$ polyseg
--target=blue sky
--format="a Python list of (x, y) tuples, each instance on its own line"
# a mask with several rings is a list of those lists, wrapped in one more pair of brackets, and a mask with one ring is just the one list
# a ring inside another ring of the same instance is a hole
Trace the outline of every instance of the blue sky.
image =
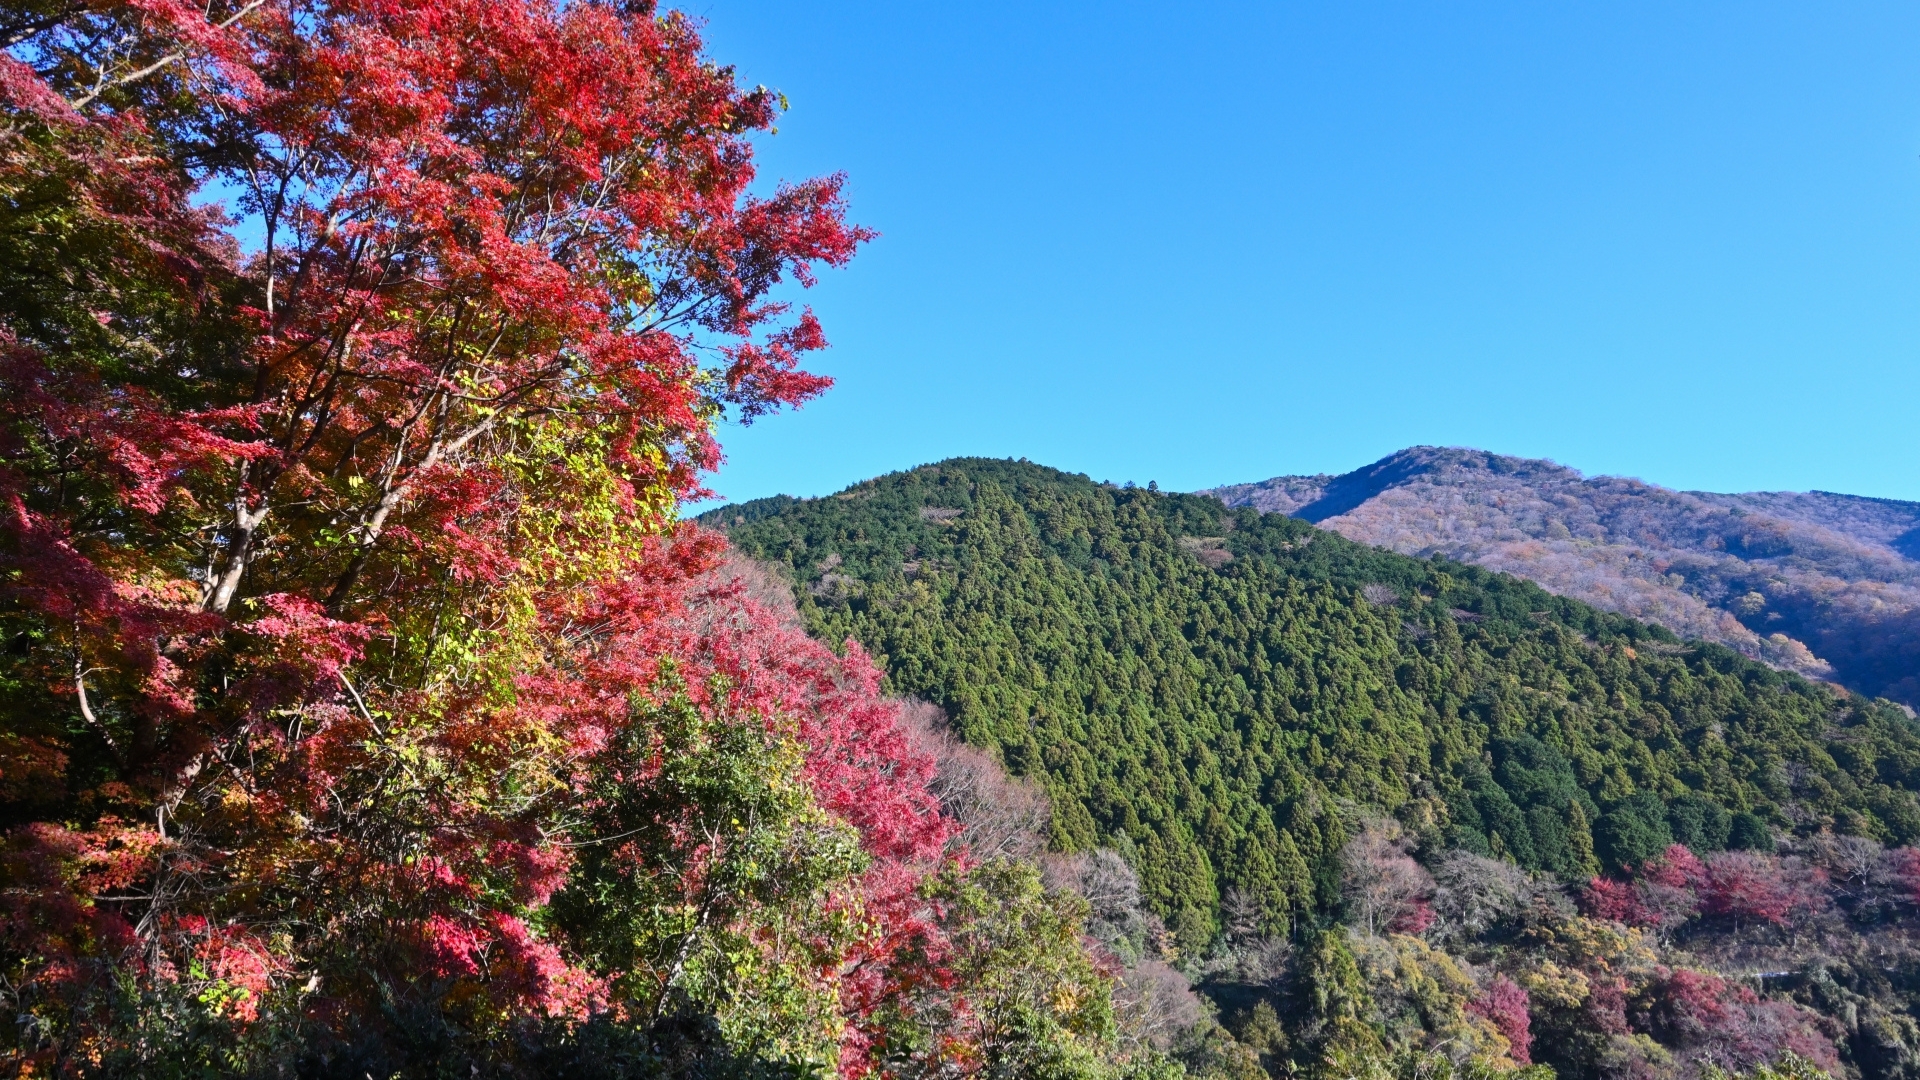
[(1920, 4), (1342, 2), (1162, 6), (1119, 2), (927, 4), (694, 0), (714, 58), (789, 96), (792, 108), (759, 151), (766, 179), (847, 171), (855, 217), (884, 236), (802, 298), (820, 313), (834, 348), (815, 364), (839, 385), (808, 408), (723, 432), (729, 461), (711, 483), (728, 498), (825, 493), (868, 476), (958, 454), (1022, 457), (1107, 479), (1186, 489), (1288, 473), (1343, 472), (1413, 443), (1470, 445), (1678, 487), (1728, 491), (1814, 488), (1920, 500)]

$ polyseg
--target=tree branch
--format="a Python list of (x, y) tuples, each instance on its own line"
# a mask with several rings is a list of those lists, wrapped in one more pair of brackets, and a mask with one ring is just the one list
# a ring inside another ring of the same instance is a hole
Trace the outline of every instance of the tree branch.
[(82, 717), (104, 741), (118, 763), (124, 767), (127, 763), (124, 752), (106, 724), (91, 710), (85, 678), (93, 670), (84, 668), (83, 661), (76, 652), (74, 682), (77, 697)]
[[(109, 90), (132, 84), (186, 58), (190, 50), (181, 48), (138, 70), (116, 78), (99, 80), (93, 90), (70, 104), (77, 111), (83, 109)], [(253, 0), (228, 18), (214, 25), (217, 30), (226, 30), (264, 4), (267, 0)]]

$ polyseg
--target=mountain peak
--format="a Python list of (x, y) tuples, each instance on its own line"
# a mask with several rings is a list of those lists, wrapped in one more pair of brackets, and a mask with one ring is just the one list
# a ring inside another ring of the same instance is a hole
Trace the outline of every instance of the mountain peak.
[(1581, 473), (1548, 460), (1513, 457), (1472, 448), (1418, 445), (1395, 452), (1368, 465), (1341, 475), (1281, 476), (1252, 484), (1228, 485), (1200, 492), (1220, 499), (1231, 506), (1251, 506), (1262, 511), (1285, 513), (1317, 524), (1351, 511), (1387, 491), (1423, 477), (1446, 479), (1477, 473), (1529, 482), (1574, 483), (1583, 479)]
[(1667, 626), (1681, 634), (1722, 642), (1758, 659), (1812, 676), (1835, 678), (1858, 690), (1920, 704), (1920, 504), (1822, 493), (1755, 492), (1735, 495), (1677, 491), (1624, 478), (1586, 475), (1556, 463), (1461, 447), (1413, 446), (1343, 475), (1284, 476), (1202, 492), (1228, 503), (1301, 518), (1363, 543), (1418, 556), (1440, 555), (1525, 577), (1554, 592)]

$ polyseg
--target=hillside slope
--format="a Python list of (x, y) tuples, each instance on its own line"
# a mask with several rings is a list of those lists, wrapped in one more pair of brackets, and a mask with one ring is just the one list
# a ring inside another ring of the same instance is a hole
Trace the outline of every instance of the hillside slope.
[(1435, 554), (1525, 577), (1550, 591), (1663, 625), (1683, 635), (1721, 642), (1753, 658), (1815, 677), (1834, 679), (1860, 692), (1920, 706), (1920, 504), (1819, 492), (1728, 494), (1674, 491), (1629, 479), (1585, 476), (1553, 463), (1460, 449), (1414, 447), (1342, 476), (1288, 476), (1205, 491), (1229, 504), (1296, 516), (1361, 542), (1419, 556)]
[(857, 639), (883, 664), (892, 692), (923, 697), (947, 709), (967, 741), (997, 749), (1014, 771), (1043, 777), (1055, 804), (1054, 843), (1067, 850), (1114, 842), (1133, 854), (1154, 904), (1190, 946), (1214, 936), (1219, 900), (1229, 888), (1260, 896), (1269, 923), (1320, 919), (1338, 903), (1327, 867), (1342, 842), (1327, 808), (1340, 799), (1412, 813), (1461, 846), (1576, 877), (1596, 853), (1619, 864), (1646, 857), (1631, 838), (1651, 796), (1667, 819), (1688, 804), (1719, 824), (1705, 846), (1723, 846), (1736, 815), (1747, 834), (1828, 828), (1906, 841), (1920, 834), (1920, 734), (1897, 710), (1782, 674), (1715, 645), (1684, 645), (1667, 632), (1474, 567), (1367, 548), (1284, 515), (1227, 509), (1213, 499), (1115, 488), (1025, 463), (961, 459), (869, 481), (825, 500), (768, 499), (708, 514), (746, 554), (785, 565), (798, 584), (808, 628), (830, 640)]
[[(1790, 1050), (1827, 1062), (1835, 1050), (1814, 1012), (1880, 1025), (1840, 1041), (1864, 1075), (1892, 1077), (1920, 1067), (1920, 1025), (1897, 992), (1833, 980), (1906, 968), (1910, 911), (1899, 875), (1920, 853), (1882, 848), (1920, 838), (1920, 728), (1897, 707), (1802, 678), (1474, 566), (1370, 548), (1290, 517), (1199, 497), (1118, 488), (1026, 463), (961, 458), (863, 482), (827, 499), (765, 499), (704, 514), (743, 552), (788, 574), (809, 631), (867, 648), (886, 671), (887, 690), (938, 704), (961, 736), (1045, 786), (1056, 850), (1115, 849), (1139, 874), (1141, 899), (1167, 926), (1162, 954), (1202, 981), (1232, 1031), (1275, 1077), (1367, 1045), (1509, 1047), (1524, 1062), (1530, 1012), (1537, 1055), (1564, 1078), (1696, 1076), (1704, 1061), (1746, 1067)], [(1726, 882), (1778, 881), (1838, 915), (1784, 929)], [(1843, 964), (1808, 1005), (1759, 999), (1728, 977)], [(1592, 919), (1575, 914), (1566, 887), (1605, 870), (1661, 877), (1594, 895), (1628, 897)], [(1843, 880), (1842, 855), (1875, 884), (1833, 901), (1817, 890)], [(1659, 870), (1675, 841), (1706, 859), (1707, 870)]]

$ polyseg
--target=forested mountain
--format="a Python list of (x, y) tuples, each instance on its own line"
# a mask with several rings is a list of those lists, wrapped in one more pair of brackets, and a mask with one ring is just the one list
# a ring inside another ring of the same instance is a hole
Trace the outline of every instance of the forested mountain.
[(1528, 578), (1557, 593), (1667, 626), (1679, 633), (1722, 642), (1753, 658), (1911, 705), (1920, 705), (1920, 504), (1821, 492), (1727, 494), (1673, 491), (1626, 478), (1594, 477), (1551, 463), (1461, 449), (1414, 447), (1342, 476), (1288, 476), (1205, 491), (1230, 504), (1291, 514), (1360, 542), (1420, 556), (1435, 554)]
[(1920, 736), (1909, 713), (1473, 566), (1365, 547), (1282, 514), (1106, 485), (1017, 462), (949, 461), (813, 501), (769, 500), (708, 515), (739, 544), (681, 517), (720, 458), (720, 425), (803, 404), (831, 382), (801, 366), (826, 340), (811, 312), (773, 299), (848, 261), (874, 234), (849, 220), (839, 175), (768, 185), (752, 151), (786, 104), (705, 51), (694, 19), (642, 0), (39, 2), (12, 5), (0, 69), (0, 1004), (0, 1072), (12, 1077), (873, 1080), (1492, 1080), (1701, 1080), (1919, 1077)]
[[(1198, 496), (1116, 487), (1022, 462), (957, 459), (867, 481), (826, 499), (765, 498), (705, 514), (743, 553), (784, 568), (811, 633), (864, 646), (885, 670), (887, 689), (946, 709), (958, 734), (1042, 785), (1051, 802), (1050, 845), (1063, 852), (1113, 849), (1138, 872), (1146, 908), (1166, 925), (1162, 948), (1213, 993), (1239, 1040), (1279, 1072), (1340, 1046), (1459, 1040), (1505, 1016), (1504, 1045), (1526, 1061), (1527, 1027), (1559, 1033), (1538, 1051), (1564, 1075), (1657, 1075), (1714, 1061), (1750, 1066), (1788, 1049), (1849, 1067), (1891, 1075), (1834, 1022), (1724, 980), (1786, 963), (1805, 975), (1806, 922), (1781, 911), (1841, 913), (1821, 948), (1836, 956), (1864, 937), (1851, 900), (1826, 895), (1835, 842), (1873, 864), (1875, 927), (1911, 914), (1897, 849), (1920, 836), (1920, 729), (1899, 709), (1468, 564), (1372, 549), (1289, 516)], [(1729, 884), (1743, 873), (1802, 890), (1763, 916)], [(1883, 1016), (1917, 1033), (1897, 997), (1864, 995), (1850, 1016)], [(1745, 1043), (1729, 1044), (1708, 1016), (1742, 1016)], [(1647, 889), (1680, 899), (1652, 915)]]

